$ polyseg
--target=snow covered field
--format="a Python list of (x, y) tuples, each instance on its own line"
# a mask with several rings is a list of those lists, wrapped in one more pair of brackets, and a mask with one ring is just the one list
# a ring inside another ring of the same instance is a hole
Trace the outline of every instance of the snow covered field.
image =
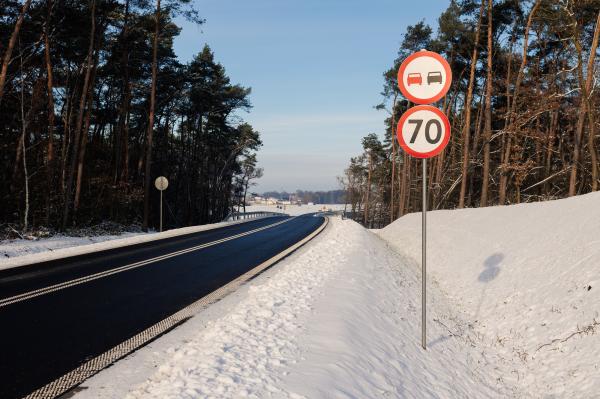
[(281, 212), (286, 213), (292, 216), (295, 216), (308, 213), (323, 211), (324, 209), (328, 210), (330, 209), (334, 211), (340, 210), (344, 210), (344, 204), (316, 204), (312, 205), (285, 205), (285, 209), (279, 209), (274, 205), (254, 205), (246, 206), (246, 211), (249, 212), (263, 211), (274, 212)]
[(600, 387), (600, 193), (551, 202), (503, 207), (431, 212), (429, 216), (428, 351), (420, 348), (420, 213), (406, 216), (386, 228), (372, 233), (353, 222), (334, 217), (329, 227), (317, 238), (267, 272), (180, 327), (84, 383), (79, 398), (444, 398), (597, 398)]

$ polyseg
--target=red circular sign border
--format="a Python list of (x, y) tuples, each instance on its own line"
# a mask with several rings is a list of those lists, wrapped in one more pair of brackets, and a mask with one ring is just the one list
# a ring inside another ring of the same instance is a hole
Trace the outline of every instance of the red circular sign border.
[[(405, 152), (414, 157), (422, 159), (426, 158), (430, 158), (435, 156), (445, 149), (450, 139), (451, 133), (450, 124), (448, 118), (442, 111), (435, 107), (428, 105), (419, 105), (414, 107), (413, 107), (404, 113), (400, 119), (396, 128), (396, 136), (399, 144)], [(425, 153), (421, 153), (413, 150), (405, 143), (402, 133), (402, 126), (408, 117), (418, 111), (432, 111), (442, 119), (447, 132), (441, 144), (435, 150)]]
[[(447, 93), (450, 87), (452, 80), (452, 72), (448, 63), (440, 54), (430, 51), (418, 51), (406, 58), (402, 63), (399, 69), (397, 78), (398, 86), (403, 95), (410, 101), (416, 104), (431, 104), (443, 98)], [(409, 63), (415, 59), (423, 56), (427, 56), (437, 59), (442, 65), (446, 73), (446, 81), (444, 86), (438, 95), (428, 99), (420, 99), (415, 97), (410, 94), (404, 85), (404, 81), (402, 77)]]

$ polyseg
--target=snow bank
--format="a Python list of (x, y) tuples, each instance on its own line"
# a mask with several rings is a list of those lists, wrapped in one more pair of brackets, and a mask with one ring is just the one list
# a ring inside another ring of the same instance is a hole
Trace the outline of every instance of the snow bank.
[(0, 241), (0, 270), (23, 266), (52, 260), (95, 252), (142, 243), (213, 229), (230, 225), (252, 221), (258, 218), (244, 220), (224, 222), (174, 229), (158, 233), (126, 233), (119, 235), (106, 235), (82, 237), (56, 236), (34, 240), (27, 240), (21, 239)]
[[(568, 199), (549, 202), (502, 207), (430, 212), (428, 216), (428, 272), (433, 281), (453, 302), (454, 307), (473, 329), (481, 349), (498, 355), (498, 365), (505, 383), (521, 388), (535, 397), (560, 397), (587, 398), (596, 397), (600, 391), (600, 204), (600, 192)], [(377, 233), (401, 253), (413, 259), (421, 259), (421, 215), (417, 213), (405, 216)]]
[(92, 244), (107, 241), (132, 237), (143, 233), (124, 232), (125, 233), (114, 235), (73, 236), (69, 236), (60, 234), (45, 238), (38, 238), (33, 240), (25, 239), (16, 239), (0, 241), (0, 270), (9, 263), (6, 260), (18, 257), (49, 251), (53, 251), (65, 248)]
[[(229, 309), (205, 324), (204, 328), (186, 329), (185, 325), (162, 338), (178, 336), (177, 340), (155, 366), (144, 382), (130, 388), (127, 398), (302, 398), (331, 398), (336, 397), (379, 398), (477, 397), (519, 396), (503, 384), (493, 364), (493, 357), (487, 358), (463, 336), (448, 339), (447, 328), (468, 330), (466, 324), (453, 316), (442, 295), (432, 286), (431, 318), (429, 350), (424, 352), (420, 346), (420, 283), (417, 263), (396, 254), (380, 239), (354, 222), (335, 218), (327, 229), (316, 239), (276, 266), (268, 276), (254, 280), (245, 287), (246, 291)], [(79, 398), (123, 397), (122, 380), (117, 388), (111, 385), (129, 370), (137, 368), (135, 355), (101, 373), (83, 385)], [(157, 350), (144, 348), (140, 352)]]

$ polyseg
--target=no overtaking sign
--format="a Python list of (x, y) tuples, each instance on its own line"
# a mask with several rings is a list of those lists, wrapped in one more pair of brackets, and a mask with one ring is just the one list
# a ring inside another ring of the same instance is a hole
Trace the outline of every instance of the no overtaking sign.
[(434, 52), (428, 51), (421, 51), (413, 54), (405, 59), (398, 72), (398, 82), (399, 88), (405, 97), (410, 101), (417, 104), (430, 104), (439, 100), (445, 96), (450, 87), (452, 79), (452, 74), (450, 66), (442, 56)]

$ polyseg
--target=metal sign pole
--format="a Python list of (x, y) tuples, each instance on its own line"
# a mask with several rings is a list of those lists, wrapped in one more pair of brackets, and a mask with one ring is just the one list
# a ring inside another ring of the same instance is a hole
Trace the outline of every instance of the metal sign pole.
[(422, 183), (422, 203), (423, 201), (422, 210), (422, 345), (423, 349), (426, 349), (426, 224), (427, 202), (427, 160), (425, 157), (422, 161), (423, 170), (422, 172), (423, 176)]
[[(427, 159), (436, 156), (442, 152), (450, 140), (451, 128), (448, 118), (441, 110), (431, 105), (437, 102), (445, 96), (450, 88), (452, 81), (452, 70), (449, 64), (439, 53), (423, 50), (412, 54), (403, 61), (398, 70), (398, 88), (409, 103), (420, 104), (405, 111), (397, 124), (396, 133), (399, 145), (406, 153), (422, 160), (422, 298), (422, 349), (427, 350), (426, 317), (427, 293), (426, 253), (427, 247), (426, 243), (427, 235), (426, 217), (427, 209)], [(425, 82), (429, 90), (422, 90)], [(419, 135), (424, 125), (424, 134)]]
[(163, 230), (163, 191), (167, 189), (169, 183), (167, 178), (163, 176), (160, 176), (155, 179), (155, 185), (156, 189), (160, 191), (160, 211), (159, 209), (160, 217), (160, 232), (164, 231)]

